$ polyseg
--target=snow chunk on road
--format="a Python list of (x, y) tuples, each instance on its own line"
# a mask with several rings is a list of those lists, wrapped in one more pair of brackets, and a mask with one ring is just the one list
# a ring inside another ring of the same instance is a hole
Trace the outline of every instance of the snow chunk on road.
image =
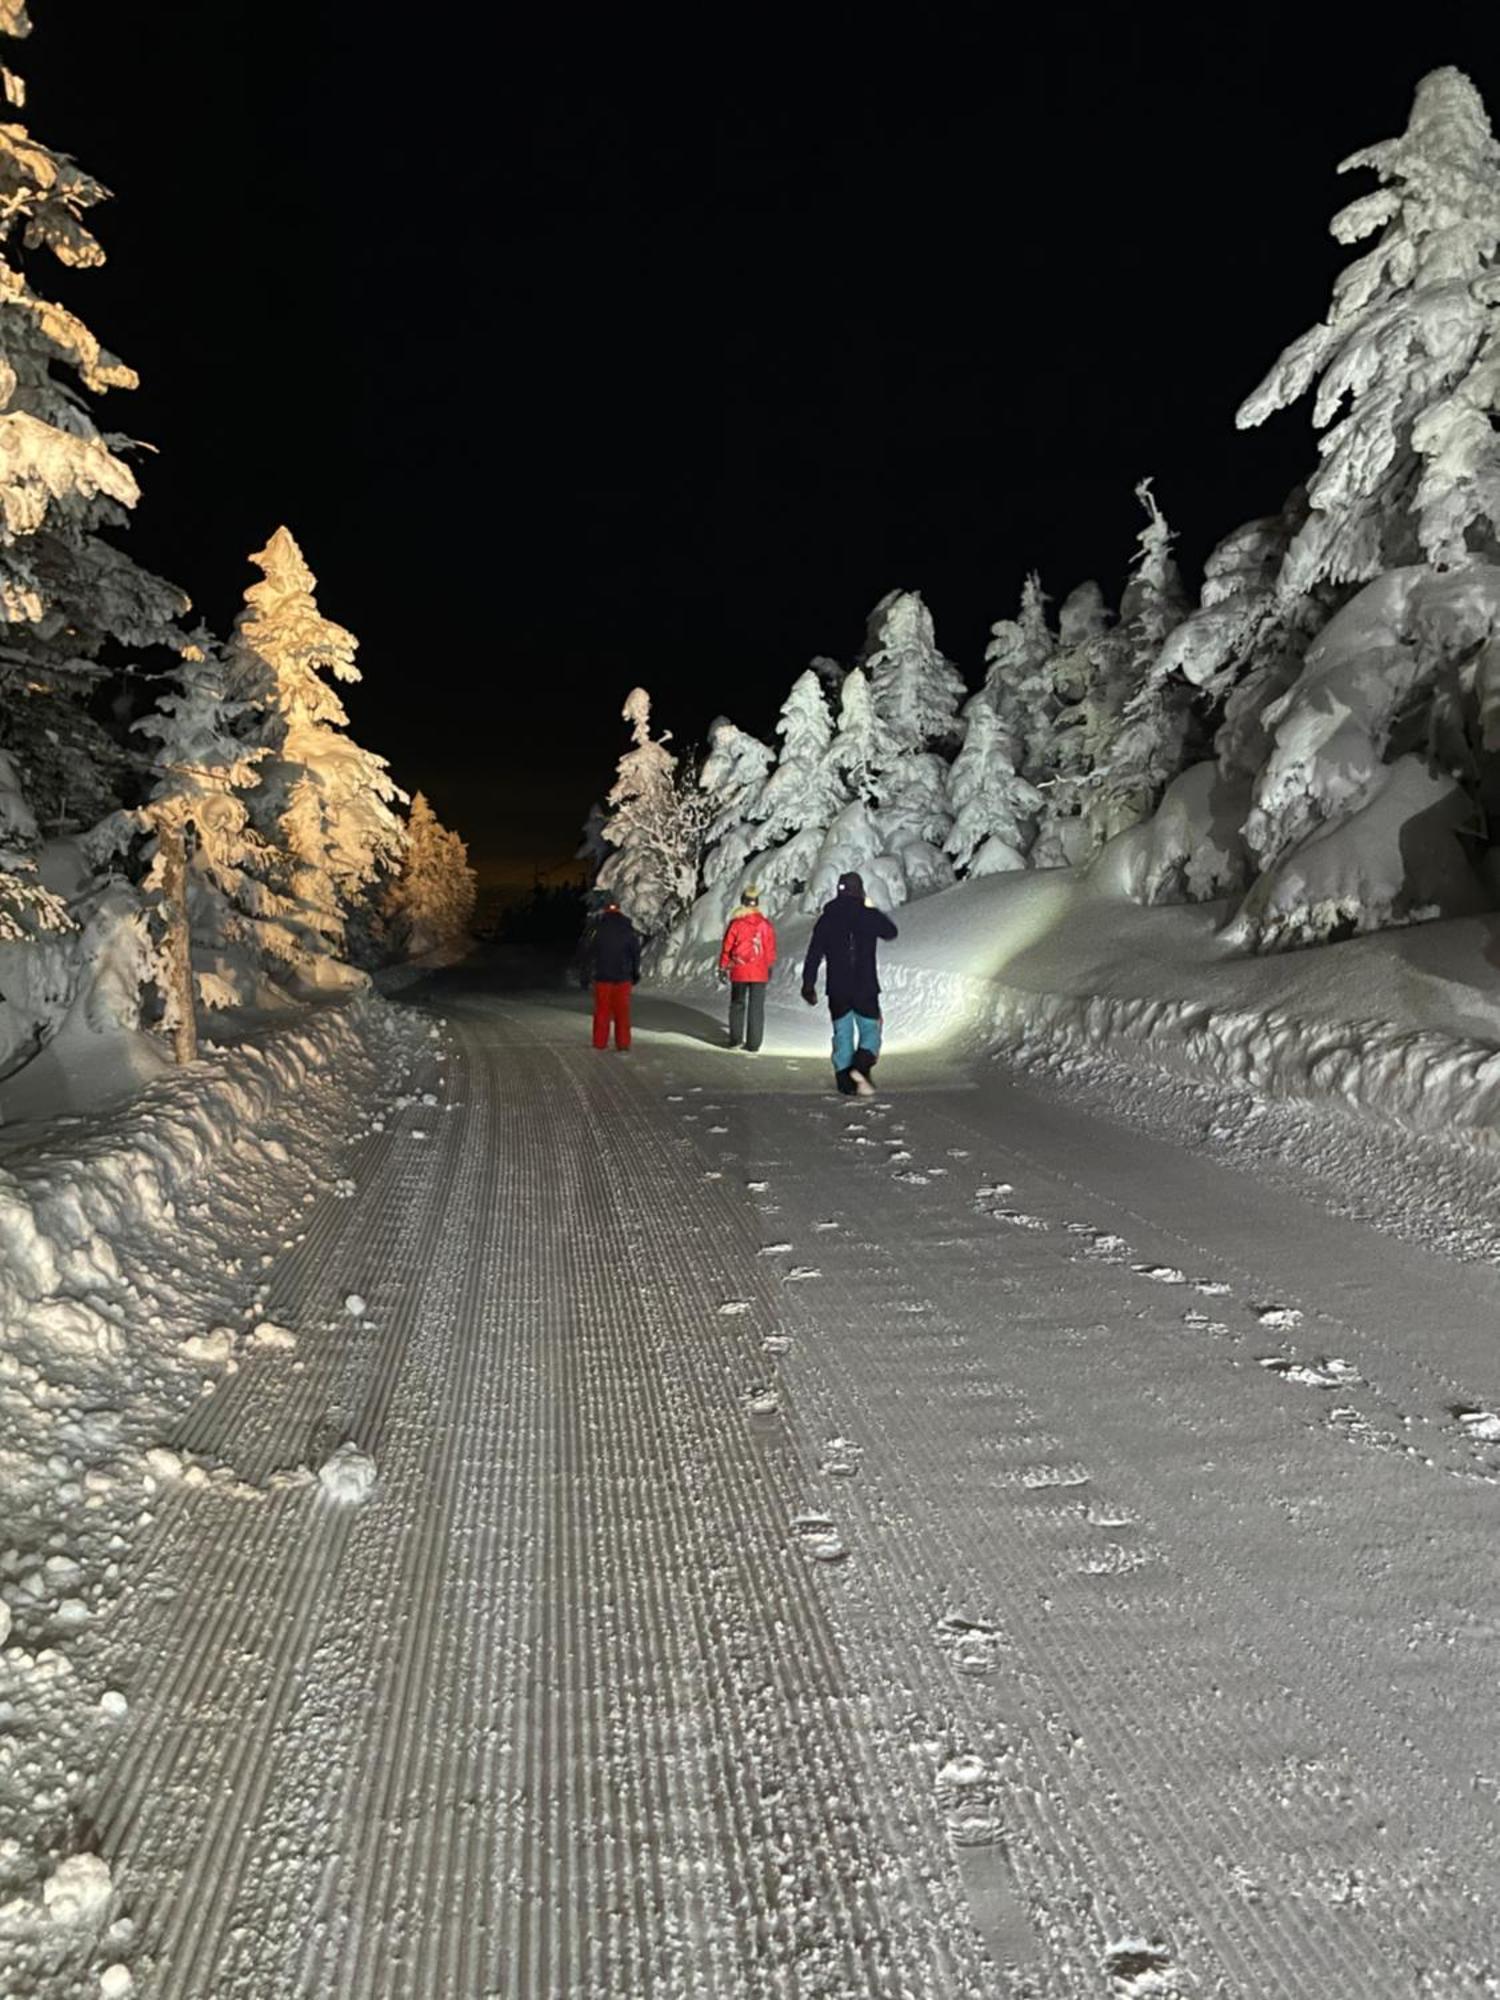
[(58, 1864), (43, 1886), (43, 1900), (49, 1917), (55, 1922), (65, 1924), (96, 1922), (104, 1913), (112, 1892), (112, 1880), (109, 1866), (97, 1855), (81, 1854), (68, 1857)]
[(376, 1482), (376, 1468), (373, 1460), (352, 1443), (346, 1442), (335, 1451), (319, 1470), (318, 1477), (325, 1493), (332, 1500), (342, 1503), (360, 1503), (368, 1497)]
[(1268, 1306), (1255, 1309), (1256, 1317), (1260, 1325), (1270, 1328), (1289, 1329), (1301, 1326), (1303, 1318), (1302, 1310), (1294, 1307), (1280, 1306)]
[(297, 1348), (297, 1334), (293, 1331), (269, 1320), (259, 1322), (247, 1337), (246, 1346), (253, 1350), (292, 1351)]
[(205, 1334), (188, 1336), (179, 1344), (179, 1351), (184, 1358), (198, 1365), (217, 1366), (225, 1364), (233, 1357), (236, 1335), (230, 1328), (218, 1327)]
[(367, 1310), (366, 1302), (362, 1296), (357, 1293), (347, 1295), (344, 1302), (346, 1313), (355, 1318), (360, 1318), (364, 1316)]
[(99, 1986), (101, 2000), (122, 2000), (134, 1990), (134, 1979), (129, 1967), (121, 1963), (113, 1963), (101, 1972)]

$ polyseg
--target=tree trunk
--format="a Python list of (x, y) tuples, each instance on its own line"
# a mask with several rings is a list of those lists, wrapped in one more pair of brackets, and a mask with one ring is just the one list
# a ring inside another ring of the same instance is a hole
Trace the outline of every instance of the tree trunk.
[(184, 835), (181, 827), (170, 826), (160, 829), (159, 840), (162, 863), (163, 917), (166, 931), (164, 957), (169, 1006), (173, 1019), (174, 1056), (178, 1064), (188, 1064), (196, 1059), (197, 1047), (194, 989), (187, 904), (187, 862)]

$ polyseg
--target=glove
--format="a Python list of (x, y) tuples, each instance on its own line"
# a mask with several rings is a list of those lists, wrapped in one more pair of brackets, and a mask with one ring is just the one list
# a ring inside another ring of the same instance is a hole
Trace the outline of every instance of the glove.
[(804, 985), (801, 990), (801, 995), (805, 1003), (811, 1006), (816, 1005), (818, 996), (815, 986)]
[(729, 974), (727, 969), (720, 967), (717, 973), (717, 980), (720, 985), (727, 985), (729, 982)]

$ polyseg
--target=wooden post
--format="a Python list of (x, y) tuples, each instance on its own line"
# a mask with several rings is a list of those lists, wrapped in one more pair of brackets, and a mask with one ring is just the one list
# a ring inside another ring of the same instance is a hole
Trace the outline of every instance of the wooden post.
[(158, 834), (162, 866), (163, 918), (166, 932), (164, 950), (167, 987), (175, 1017), (173, 1035), (175, 1060), (182, 1065), (196, 1060), (197, 1048), (194, 990), (187, 902), (187, 861), (183, 828), (179, 825), (162, 825)]

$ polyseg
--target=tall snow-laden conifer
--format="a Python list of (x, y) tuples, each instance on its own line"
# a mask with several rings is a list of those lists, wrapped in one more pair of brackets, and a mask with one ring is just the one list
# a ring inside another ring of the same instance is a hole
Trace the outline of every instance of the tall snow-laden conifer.
[(343, 947), (349, 914), (364, 893), (401, 855), (405, 835), (391, 805), (405, 797), (390, 778), (384, 759), (362, 749), (347, 733), (348, 715), (325, 674), (345, 683), (359, 681), (354, 636), (321, 614), (314, 593), (316, 581), (290, 532), (282, 526), (252, 559), (263, 579), (249, 588), (226, 653), (228, 698), (243, 708), (245, 746), (264, 753), (258, 765), (259, 783), (250, 795), (251, 822), (276, 857), (274, 887), (291, 897), (313, 949), (336, 955)]
[(1042, 805), (1042, 795), (1015, 771), (1013, 748), (994, 709), (986, 702), (977, 700), (967, 705), (963, 745), (948, 774), (948, 801), (954, 820), (944, 845), (960, 872), (971, 877), (1023, 868)]
[[(136, 373), (107, 351), (72, 312), (36, 289), (23, 253), (45, 251), (71, 271), (98, 267), (105, 253), (84, 219), (108, 193), (69, 158), (38, 141), (20, 123), (0, 123), (0, 745), (9, 751), (43, 830), (86, 825), (115, 806), (126, 760), (83, 705), (100, 672), (99, 655), (109, 641), (133, 648), (180, 642), (172, 622), (188, 605), (181, 593), (144, 571), (103, 537), (125, 523), (140, 494), (123, 454), (129, 443), (98, 430), (85, 396), (137, 385)], [(22, 37), (31, 30), (24, 6), (9, 0), (0, 15), (0, 31)], [(25, 102), (21, 81), (7, 70), (2, 83), (12, 106)]]
[(1193, 729), (1193, 689), (1179, 674), (1162, 664), (1163, 644), (1187, 613), (1186, 595), (1171, 551), (1175, 539), (1146, 478), (1137, 485), (1136, 494), (1147, 514), (1122, 602), (1118, 627), (1104, 648), (1110, 666), (1101, 679), (1100, 714), (1093, 727), (1089, 766), (1079, 792), (1091, 848), (1148, 816), (1162, 792), (1187, 764)]
[(1379, 232), (1375, 245), (1339, 276), (1328, 317), (1291, 345), (1237, 415), (1241, 427), (1254, 426), (1319, 384), (1312, 422), (1321, 432), (1321, 465), (1308, 485), (1309, 516), (1292, 543), (1282, 570), (1281, 595), (1299, 597), (1323, 581), (1348, 585), (1423, 559), (1441, 570), (1500, 555), (1500, 446), (1493, 417), (1500, 400), (1500, 158), (1481, 97), (1463, 72), (1445, 67), (1421, 79), (1403, 136), (1358, 151), (1339, 170), (1372, 169), (1382, 185), (1339, 211), (1330, 227), (1337, 241), (1351, 245)]
[(1025, 578), (1018, 618), (996, 622), (985, 656), (987, 671), (981, 695), (994, 709), (1009, 738), (1018, 746), (1021, 772), (1035, 784), (1050, 780), (1056, 768), (1054, 724), (1059, 705), (1052, 665), (1058, 642), (1046, 619), (1047, 600), (1035, 571)]
[(868, 675), (875, 708), (902, 749), (917, 751), (950, 745), (958, 734), (957, 710), (965, 692), (962, 677), (938, 649), (931, 614), (918, 592), (892, 591), (877, 604), (868, 621), (867, 641), (859, 663)]
[(706, 808), (705, 841), (707, 849), (702, 866), (705, 905), (694, 922), (702, 936), (721, 926), (744, 885), (748, 865), (763, 843), (763, 832), (757, 818), (773, 762), (773, 751), (766, 745), (721, 716), (710, 726), (708, 751), (697, 775)]
[(476, 904), (476, 880), (463, 839), (439, 821), (424, 793), (418, 791), (413, 797), (407, 823), (404, 856), (385, 899), (387, 919), (406, 957), (414, 958), (455, 947), (467, 937)]
[(619, 760), (616, 778), (606, 801), (611, 812), (602, 832), (614, 850), (598, 873), (597, 886), (617, 899), (638, 928), (651, 937), (666, 931), (693, 899), (696, 889), (697, 849), (690, 853), (679, 798), (676, 757), (665, 748), (670, 735), (652, 738), (650, 695), (641, 687), (630, 692), (621, 712), (632, 728), (632, 744)]
[(760, 824), (760, 853), (753, 863), (760, 886), (770, 902), (777, 893), (805, 897), (827, 828), (847, 803), (850, 795), (841, 781), (832, 754), (833, 725), (818, 674), (809, 668), (797, 678), (781, 711), (775, 731), (782, 741), (777, 761), (751, 814)]
[(187, 863), (187, 905), (198, 997), (208, 1008), (226, 1008), (255, 1000), (261, 972), (273, 964), (292, 971), (306, 970), (306, 947), (295, 903), (274, 888), (277, 856), (253, 827), (246, 795), (259, 783), (258, 767), (270, 751), (248, 746), (238, 732), (246, 717), (245, 706), (226, 698), (226, 661), (207, 633), (186, 643), (170, 687), (135, 728), (153, 741), (151, 795), (136, 817), (149, 833), (146, 889), (159, 892), (164, 883), (163, 835), (180, 838)]

